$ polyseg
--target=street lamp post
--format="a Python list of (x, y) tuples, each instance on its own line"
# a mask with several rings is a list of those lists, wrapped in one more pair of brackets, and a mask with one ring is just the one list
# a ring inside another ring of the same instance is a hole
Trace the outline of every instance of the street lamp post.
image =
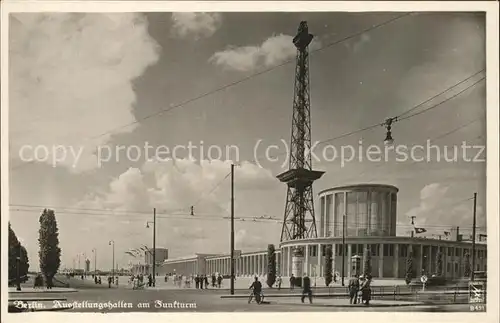
[(152, 264), (152, 274), (153, 278), (152, 283), (153, 287), (155, 287), (156, 275), (156, 256), (155, 258), (156, 250), (156, 208), (154, 208), (153, 211), (153, 222), (149, 221), (146, 223), (146, 227), (149, 228), (149, 224), (152, 223), (153, 225), (153, 239)]
[(234, 255), (235, 244), (234, 223), (234, 164), (232, 164), (231, 167), (231, 227), (230, 246), (231, 250), (230, 251), (230, 273), (231, 277), (230, 284), (230, 295), (234, 295), (235, 270)]
[(112, 241), (109, 241), (109, 245), (112, 245), (112, 279), (114, 280), (115, 261), (115, 244), (114, 240), (110, 240)]
[(344, 213), (343, 217), (342, 226), (342, 263), (341, 276), (342, 274), (341, 282), (342, 286), (345, 286), (344, 278), (345, 274), (345, 254), (346, 250), (345, 246), (346, 246), (345, 242), (346, 228), (346, 216)]

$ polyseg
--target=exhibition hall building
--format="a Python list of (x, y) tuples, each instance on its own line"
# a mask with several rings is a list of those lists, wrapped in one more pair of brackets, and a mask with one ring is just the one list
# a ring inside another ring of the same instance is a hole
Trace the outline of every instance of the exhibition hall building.
[[(429, 237), (412, 226), (405, 237), (396, 235), (398, 188), (392, 185), (376, 184), (360, 184), (326, 189), (318, 193), (316, 224), (317, 237), (284, 241), (276, 246), (277, 273), (283, 277), (298, 276), (306, 273), (312, 277), (323, 277), (325, 273), (326, 246), (331, 246), (333, 272), (339, 275), (350, 276), (356, 271), (364, 272), (365, 258), (370, 254), (373, 277), (393, 279), (401, 279), (405, 277), (408, 254), (411, 253), (413, 261), (413, 277), (417, 277), (424, 273), (429, 275), (437, 272), (438, 262), (437, 253), (441, 253), (442, 272), (447, 278), (456, 279), (464, 276), (466, 264), (472, 264), (472, 241), (461, 234), (459, 226), (443, 229), (442, 235)], [(173, 273), (188, 275), (219, 273), (223, 275), (230, 275), (230, 252), (223, 254), (199, 254), (173, 259), (167, 259), (157, 265), (158, 276)], [(243, 249), (235, 258), (235, 277), (256, 276), (265, 276), (267, 272), (267, 250), (252, 251)], [(486, 242), (475, 240), (475, 271), (486, 271), (487, 260)], [(299, 257), (294, 253), (297, 249), (302, 251)]]

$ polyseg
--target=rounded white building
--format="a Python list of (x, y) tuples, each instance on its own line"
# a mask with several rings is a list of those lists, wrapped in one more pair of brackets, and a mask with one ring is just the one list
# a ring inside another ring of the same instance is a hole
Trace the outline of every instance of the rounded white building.
[(332, 188), (324, 190), (319, 193), (319, 211), (317, 214), (317, 225), (318, 237), (341, 237), (344, 223), (344, 236), (396, 236), (397, 194), (399, 189), (394, 186), (378, 184), (361, 184)]

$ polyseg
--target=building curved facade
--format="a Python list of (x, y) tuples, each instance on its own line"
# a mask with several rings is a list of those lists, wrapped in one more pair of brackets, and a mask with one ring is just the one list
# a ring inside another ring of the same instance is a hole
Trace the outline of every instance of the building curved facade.
[(362, 184), (358, 185), (344, 186), (324, 190), (319, 193), (319, 214), (318, 237), (337, 237), (342, 236), (344, 230), (344, 235), (361, 237), (368, 236), (395, 236), (396, 232), (397, 198), (398, 188), (390, 185), (374, 184)]

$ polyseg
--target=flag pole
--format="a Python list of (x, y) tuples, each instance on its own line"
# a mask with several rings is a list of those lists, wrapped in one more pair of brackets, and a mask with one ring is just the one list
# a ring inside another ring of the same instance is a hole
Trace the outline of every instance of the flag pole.
[(476, 218), (477, 198), (477, 193), (474, 193), (473, 220), (473, 224), (472, 243), (472, 264), (471, 279), (473, 282), (474, 278), (475, 265), (476, 245), (475, 241), (476, 239)]

